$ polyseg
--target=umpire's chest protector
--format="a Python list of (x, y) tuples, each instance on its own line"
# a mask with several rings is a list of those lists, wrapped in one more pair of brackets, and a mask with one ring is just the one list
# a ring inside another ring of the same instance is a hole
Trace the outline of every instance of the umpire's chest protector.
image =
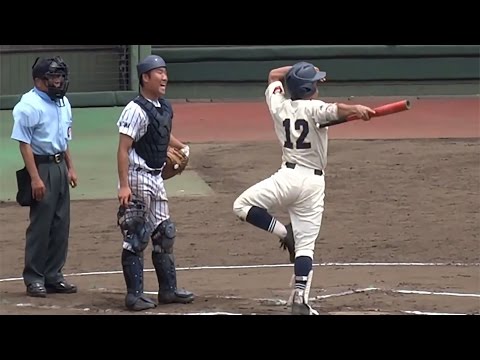
[(156, 107), (142, 96), (138, 96), (134, 101), (145, 111), (149, 119), (149, 124), (146, 133), (133, 145), (138, 155), (143, 158), (149, 167), (157, 169), (162, 167), (166, 161), (168, 145), (169, 144), (171, 128), (172, 124), (173, 112), (171, 105), (167, 100), (161, 99), (159, 101), (161, 105), (160, 107)]

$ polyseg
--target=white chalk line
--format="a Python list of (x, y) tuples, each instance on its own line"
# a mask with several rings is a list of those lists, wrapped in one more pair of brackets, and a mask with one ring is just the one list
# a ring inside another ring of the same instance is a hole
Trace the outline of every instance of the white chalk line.
[[(320, 295), (309, 299), (309, 301), (317, 301), (323, 299), (373, 291), (387, 291), (403, 293), (411, 293), (445, 295), (455, 294), (455, 296), (460, 295), (456, 293), (432, 292), (409, 290), (384, 290), (380, 288), (370, 287), (369, 288), (357, 289), (330, 294)], [(389, 312), (376, 310), (374, 311), (366, 311), (360, 312), (364, 315), (371, 313), (389, 314), (402, 313), (412, 315), (477, 315), (479, 314), (459, 313), (435, 312), (430, 311), (404, 310)], [(272, 306), (287, 306), (287, 301), (281, 299), (261, 298), (247, 298), (236, 296), (224, 296), (218, 295), (213, 298), (224, 299), (232, 299), (256, 301), (262, 303)], [(246, 314), (222, 311), (210, 312), (190, 312), (178, 313), (156, 312), (149, 311), (141, 313), (147, 315), (257, 315), (256, 313)], [(57, 310), (66, 309), (75, 311), (88, 312), (94, 311), (98, 314), (100, 311), (87, 308), (63, 308), (57, 305), (36, 305), (29, 303), (18, 303), (16, 307), (29, 307), (33, 308)], [(352, 313), (361, 313), (358, 311), (337, 311), (329, 313), (332, 315), (348, 315)], [(91, 290), (118, 294), (124, 292), (112, 290), (104, 288), (99, 288)], [(159, 293), (155, 291), (145, 291), (145, 294), (156, 295)], [(107, 313), (111, 313), (112, 309), (106, 309), (100, 312)], [(462, 295), (472, 295), (470, 294), (459, 294)], [(473, 294), (479, 296), (480, 294)]]
[[(338, 293), (320, 295), (310, 299), (312, 302), (324, 299), (372, 291), (377, 291), (408, 294), (447, 296), (468, 297), (480, 297), (480, 294), (474, 294), (433, 291), (407, 290), (384, 289), (371, 287), (369, 288), (350, 290)], [(313, 266), (335, 266), (339, 267), (358, 266), (459, 266), (463, 267), (476, 266), (480, 266), (480, 263), (457, 263), (453, 262), (447, 263), (423, 263), (401, 262), (385, 263), (387, 262), (354, 263), (328, 262), (324, 263), (313, 264)], [(210, 266), (180, 267), (176, 271), (198, 270), (239, 269), (266, 268), (271, 268), (292, 267), (294, 264), (272, 264), (270, 265), (244, 265), (222, 266)], [(243, 315), (239, 313), (217, 312), (183, 313), (158, 313), (154, 312), (155, 315)], [(118, 271), (99, 271), (67, 274), (66, 277), (73, 276), (87, 276), (117, 274), (122, 274), (122, 270)], [(430, 315), (468, 315), (470, 314), (411, 311), (399, 311), (407, 314)], [(251, 300), (267, 303), (271, 303), (278, 306), (283, 306), (287, 304), (286, 300), (277, 299), (260, 298)], [(62, 309), (56, 305), (50, 306), (37, 306), (30, 304), (16, 304), (20, 307), (25, 306), (55, 309)], [(6, 278), (0, 279), (0, 282), (20, 281), (24, 279), (20, 277), (15, 278)], [(226, 296), (222, 298), (245, 299), (240, 297), (230, 296)], [(82, 311), (90, 311), (90, 308), (82, 309), (73, 309), (71, 310)], [(144, 272), (151, 272), (156, 271), (153, 269), (145, 269)], [(156, 295), (158, 293), (147, 291), (146, 294)], [(218, 299), (223, 297), (217, 296)]]
[[(61, 307), (57, 305), (37, 305), (30, 303), (18, 303), (14, 306), (25, 308), (32, 308), (52, 310), (70, 310), (82, 312), (94, 312), (98, 313), (100, 312), (107, 313), (111, 313), (112, 311), (111, 309), (107, 309), (102, 311), (94, 310), (87, 308), (77, 308)], [(220, 312), (202, 312), (180, 313), (153, 312), (144, 311), (139, 314), (152, 315), (244, 315), (240, 313), (223, 312), (219, 311)]]
[[(385, 289), (374, 287), (369, 287), (367, 288), (354, 289), (335, 293), (320, 295), (310, 298), (309, 297), (309, 302), (314, 302), (330, 298), (345, 296), (362, 293), (378, 291), (378, 292), (391, 293), (416, 294), (423, 295), (451, 296), (468, 297), (480, 297), (480, 294), (458, 293), (431, 291), (405, 290)], [(265, 305), (276, 306), (287, 306), (288, 302), (282, 299), (268, 298), (247, 298), (239, 296), (232, 296), (228, 295), (224, 296), (220, 295), (216, 295), (212, 298), (223, 299), (246, 300), (255, 301)], [(435, 312), (425, 311), (403, 310), (393, 311), (389, 313), (402, 313), (416, 315), (474, 315), (467, 313), (455, 313)], [(93, 290), (102, 292), (119, 294), (124, 292), (111, 290), (105, 288), (93, 289)], [(147, 295), (158, 295), (158, 291), (143, 291)], [(346, 311), (341, 314), (347, 314), (350, 312)], [(213, 296), (205, 296), (209, 299)], [(369, 311), (373, 313), (380, 311)]]
[[(220, 311), (216, 312), (205, 312), (177, 313), (157, 312), (145, 311), (140, 314), (148, 315), (181, 316), (187, 315), (194, 316), (198, 316), (205, 315), (209, 316), (218, 315), (230, 316), (237, 315), (257, 315), (253, 313), (251, 314), (246, 314)], [(465, 313), (456, 313), (434, 312), (427, 311), (407, 310), (403, 310), (399, 312), (401, 313), (413, 315), (447, 315), (451, 316), (462, 315), (472, 315)], [(25, 307), (56, 310), (61, 310), (62, 308), (58, 306), (40, 306), (27, 303), (28, 304), (16, 304), (17, 307)], [(89, 308), (85, 308), (81, 309), (77, 308), (67, 308), (71, 310), (83, 312), (89, 312), (94, 311)], [(348, 312), (344, 312), (341, 314), (337, 313), (333, 315), (348, 315)], [(106, 313), (112, 312), (107, 309)]]
[[(480, 294), (472, 293), (461, 293), (449, 292), (435, 291), (413, 290), (392, 289), (388, 289), (373, 287), (368, 287), (370, 288), (354, 289), (345, 291), (337, 293), (328, 294), (316, 296), (308, 299), (312, 302), (325, 299), (362, 293), (377, 291), (377, 292), (392, 293), (413, 294), (420, 295), (443, 296), (469, 297), (480, 298)], [(249, 299), (262, 302), (271, 302), (280, 305), (286, 305), (287, 301), (278, 299), (261, 298)], [(233, 296), (217, 296), (218, 298), (235, 299), (245, 299), (245, 298)], [(159, 293), (156, 291), (145, 291), (144, 293), (148, 295), (156, 295)]]
[[(356, 263), (352, 262), (327, 262), (323, 263), (317, 263), (312, 265), (316, 267), (320, 266), (331, 267), (368, 266), (428, 266), (432, 267), (439, 266), (475, 267), (480, 266), (480, 263), (458, 263), (460, 262), (443, 263), (425, 262), (427, 263), (417, 262), (418, 263), (412, 262), (360, 262)], [(221, 266), (204, 266), (182, 267), (178, 267), (176, 271), (205, 270), (219, 270), (242, 269), (269, 268), (278, 268), (293, 267), (293, 264), (272, 264), (268, 265), (243, 265)], [(66, 274), (65, 277), (84, 276), (106, 275), (117, 274), (122, 274), (122, 270), (117, 270), (113, 271), (101, 271), (85, 272)], [(1, 278), (0, 283), (3, 282), (19, 281), (24, 279), (21, 277), (13, 277), (11, 278)], [(154, 272), (156, 269), (145, 269), (144, 272)]]
[(450, 313), (436, 312), (418, 311), (409, 311), (405, 310), (400, 312), (413, 315), (440, 315), (447, 316), (466, 315), (479, 315), (477, 314), (456, 313)]

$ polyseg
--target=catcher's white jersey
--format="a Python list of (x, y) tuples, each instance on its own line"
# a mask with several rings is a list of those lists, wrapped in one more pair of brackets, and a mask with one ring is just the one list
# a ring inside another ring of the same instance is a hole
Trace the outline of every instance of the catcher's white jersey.
[(274, 122), (274, 128), (277, 136), (282, 146), (282, 158), (283, 162), (290, 162), (313, 169), (325, 170), (327, 162), (328, 128), (317, 128), (317, 124), (337, 119), (337, 108), (336, 104), (329, 104), (319, 100), (299, 100), (293, 101), (285, 97), (285, 93), (283, 85), (281, 81), (275, 81), (268, 86), (265, 92), (266, 101), (271, 115)]
[[(146, 133), (149, 121), (148, 117), (144, 110), (139, 105), (133, 101), (130, 101), (125, 107), (122, 112), (117, 123), (120, 133), (127, 135), (137, 141)], [(142, 158), (136, 153), (135, 149), (131, 149), (129, 153), (129, 161), (131, 166), (140, 167), (149, 170), (160, 170), (158, 169), (153, 169), (148, 166), (143, 158)], [(158, 101), (154, 101), (147, 99), (149, 101), (156, 107), (160, 107), (162, 105)]]

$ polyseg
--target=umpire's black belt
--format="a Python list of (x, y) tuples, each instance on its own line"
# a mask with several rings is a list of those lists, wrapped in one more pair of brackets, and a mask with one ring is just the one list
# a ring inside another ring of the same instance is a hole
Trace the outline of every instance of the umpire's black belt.
[(34, 154), (34, 158), (36, 163), (38, 164), (43, 163), (54, 163), (58, 164), (62, 162), (65, 158), (65, 154), (66, 153), (63, 152), (52, 155), (38, 155)]
[[(297, 164), (292, 163), (288, 162), (285, 163), (285, 164), (287, 168), (293, 169), (295, 168)], [(321, 176), (323, 175), (323, 171), (318, 169), (314, 169), (314, 174), (317, 175)]]

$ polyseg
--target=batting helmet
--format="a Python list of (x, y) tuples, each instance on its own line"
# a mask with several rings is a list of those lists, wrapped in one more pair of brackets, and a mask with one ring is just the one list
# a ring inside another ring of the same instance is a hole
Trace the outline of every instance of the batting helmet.
[(164, 67), (166, 68), (166, 64), (164, 60), (164, 59), (159, 56), (155, 55), (149, 55), (142, 61), (137, 64), (137, 67), (138, 77), (141, 78), (142, 74), (154, 69)]
[(293, 99), (302, 99), (312, 95), (315, 93), (318, 81), (326, 77), (326, 72), (316, 71), (316, 70), (313, 64), (306, 62), (300, 62), (295, 64), (294, 64), (287, 74), (286, 77), (286, 84), (289, 91)]
[[(57, 56), (52, 58), (45, 58), (37, 57), (32, 67), (32, 75), (33, 79), (40, 78), (48, 81), (48, 95), (54, 101), (63, 99), (68, 89), (69, 83), (69, 74), (68, 67), (61, 57)], [(59, 86), (56, 86), (50, 82), (54, 77), (61, 77), (61, 82)]]

